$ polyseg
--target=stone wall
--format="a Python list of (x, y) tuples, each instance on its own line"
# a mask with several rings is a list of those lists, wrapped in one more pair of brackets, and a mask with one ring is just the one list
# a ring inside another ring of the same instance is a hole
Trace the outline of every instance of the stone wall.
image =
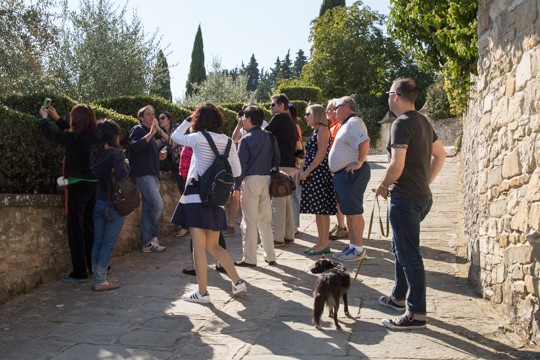
[[(461, 120), (457, 118), (439, 119), (431, 119), (424, 114), (432, 125), (440, 140), (443, 142), (444, 146), (453, 146), (456, 140), (463, 132), (463, 124)], [(381, 121), (381, 128), (380, 135), (375, 148), (370, 149), (370, 154), (387, 154), (386, 146), (393, 121)]]
[(464, 118), (464, 133), (462, 142), (465, 236), (468, 246), (468, 255), (470, 263), (469, 276), (483, 296), (495, 303), (520, 336), (539, 342), (540, 338), (539, 326), (540, 222), (540, 33), (539, 0), (480, 0), (478, 24), (479, 48), (478, 75), (472, 88), (473, 97)]
[[(0, 303), (13, 296), (27, 291), (48, 281), (57, 280), (66, 275), (71, 269), (71, 264), (67, 239), (66, 220), (64, 214), (64, 195), (12, 195), (0, 194), (0, 267)], [(140, 216), (140, 207), (134, 212), (127, 216), (113, 255), (119, 256), (140, 248), (139, 222)], [(168, 234), (174, 230), (174, 226), (169, 221), (178, 201), (179, 193), (176, 184), (168, 174), (162, 174), (160, 189), (164, 203), (164, 212), (162, 222), (162, 235)]]

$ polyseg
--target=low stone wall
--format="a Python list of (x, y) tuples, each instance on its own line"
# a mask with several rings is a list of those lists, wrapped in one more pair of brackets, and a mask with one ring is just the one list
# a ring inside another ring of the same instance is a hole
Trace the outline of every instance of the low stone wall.
[[(432, 119), (427, 117), (433, 128), (436, 133), (445, 146), (453, 146), (457, 138), (463, 134), (463, 123), (459, 118), (437, 119)], [(386, 147), (391, 128), (392, 121), (385, 121), (381, 126), (380, 136), (374, 148), (370, 149), (370, 154), (387, 154)]]
[[(64, 195), (24, 195), (0, 194), (0, 262), (0, 303), (15, 295), (26, 292), (48, 281), (58, 280), (72, 269), (67, 239), (66, 219), (64, 215)], [(141, 207), (127, 216), (113, 255), (119, 256), (140, 248), (139, 224)], [(164, 203), (164, 212), (162, 222), (162, 235), (168, 234), (174, 230), (174, 225), (169, 221), (178, 201), (179, 193), (176, 184), (170, 175), (163, 173), (160, 182), (160, 190)]]
[(540, 343), (540, 309), (539, 304), (540, 270), (540, 28), (539, 0), (480, 0), (479, 5), (478, 30), (479, 40), (478, 74), (472, 89), (473, 97), (464, 118), (464, 131), (462, 143), (465, 238), (468, 244), (468, 256), (470, 263), (469, 277), (483, 296), (493, 302), (521, 337)]

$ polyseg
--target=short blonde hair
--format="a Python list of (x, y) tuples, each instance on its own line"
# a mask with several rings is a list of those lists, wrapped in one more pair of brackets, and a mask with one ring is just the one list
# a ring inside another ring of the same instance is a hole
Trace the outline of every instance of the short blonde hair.
[(311, 112), (315, 124), (327, 125), (327, 120), (324, 107), (318, 104), (312, 104), (307, 107), (306, 112)]

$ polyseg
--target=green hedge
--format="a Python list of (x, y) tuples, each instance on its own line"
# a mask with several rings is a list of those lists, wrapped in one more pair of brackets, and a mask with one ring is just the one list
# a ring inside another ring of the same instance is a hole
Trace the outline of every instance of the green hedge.
[(308, 103), (311, 102), (321, 104), (322, 98), (322, 90), (317, 87), (299, 87), (283, 86), (278, 88), (278, 92), (286, 94), (290, 100), (300, 100), (304, 101)]
[[(24, 96), (11, 96), (0, 100), (0, 125), (4, 131), (0, 141), (0, 150), (3, 156), (0, 160), (0, 193), (56, 193), (56, 178), (62, 174), (61, 163), (64, 153), (64, 147), (53, 143), (42, 136), (39, 131), (38, 124), (40, 119), (39, 110), (45, 97), (50, 97), (53, 105), (61, 117), (68, 118), (70, 109), (78, 103), (68, 97), (40, 93)], [(140, 122), (135, 118), (137, 110), (148, 104), (154, 105), (157, 114), (161, 111), (170, 111), (178, 122), (192, 114), (192, 109), (187, 109), (176, 105), (162, 98), (150, 96), (136, 96), (101, 100), (89, 105), (94, 109), (97, 119), (108, 118), (117, 122), (121, 129), (121, 145), (128, 152), (128, 140), (129, 131)], [(243, 104), (239, 103), (216, 104), (224, 115), (225, 125), (224, 132), (230, 136), (236, 125), (236, 116)], [(298, 121), (305, 135), (310, 135), (312, 130), (305, 124), (304, 116), (307, 105), (306, 101), (291, 101), (298, 110)], [(264, 109), (266, 121), (270, 120), (269, 103), (259, 105)]]
[(41, 136), (38, 126), (39, 120), (36, 116), (11, 109), (4, 105), (0, 104), (0, 125), (3, 132), (0, 143), (0, 150), (2, 154), (0, 158), (0, 193), (30, 194), (37, 193), (56, 193), (56, 178), (62, 174), (61, 162), (64, 152), (63, 146), (51, 142)]

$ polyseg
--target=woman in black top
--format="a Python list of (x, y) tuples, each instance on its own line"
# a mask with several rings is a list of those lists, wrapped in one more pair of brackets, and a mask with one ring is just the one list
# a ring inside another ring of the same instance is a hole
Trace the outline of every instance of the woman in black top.
[(43, 135), (50, 140), (65, 146), (64, 176), (68, 181), (66, 196), (68, 197), (67, 216), (68, 239), (73, 269), (69, 275), (63, 278), (64, 282), (72, 283), (85, 282), (88, 278), (88, 272), (91, 268), (91, 253), (94, 237), (93, 213), (95, 200), (94, 190), (97, 179), (90, 169), (89, 159), (92, 146), (97, 142), (95, 133), (96, 125), (96, 120), (94, 112), (87, 104), (77, 104), (71, 109), (69, 122), (60, 118), (56, 110), (50, 105), (47, 109), (41, 108), (40, 113), (42, 119), (39, 126)]

